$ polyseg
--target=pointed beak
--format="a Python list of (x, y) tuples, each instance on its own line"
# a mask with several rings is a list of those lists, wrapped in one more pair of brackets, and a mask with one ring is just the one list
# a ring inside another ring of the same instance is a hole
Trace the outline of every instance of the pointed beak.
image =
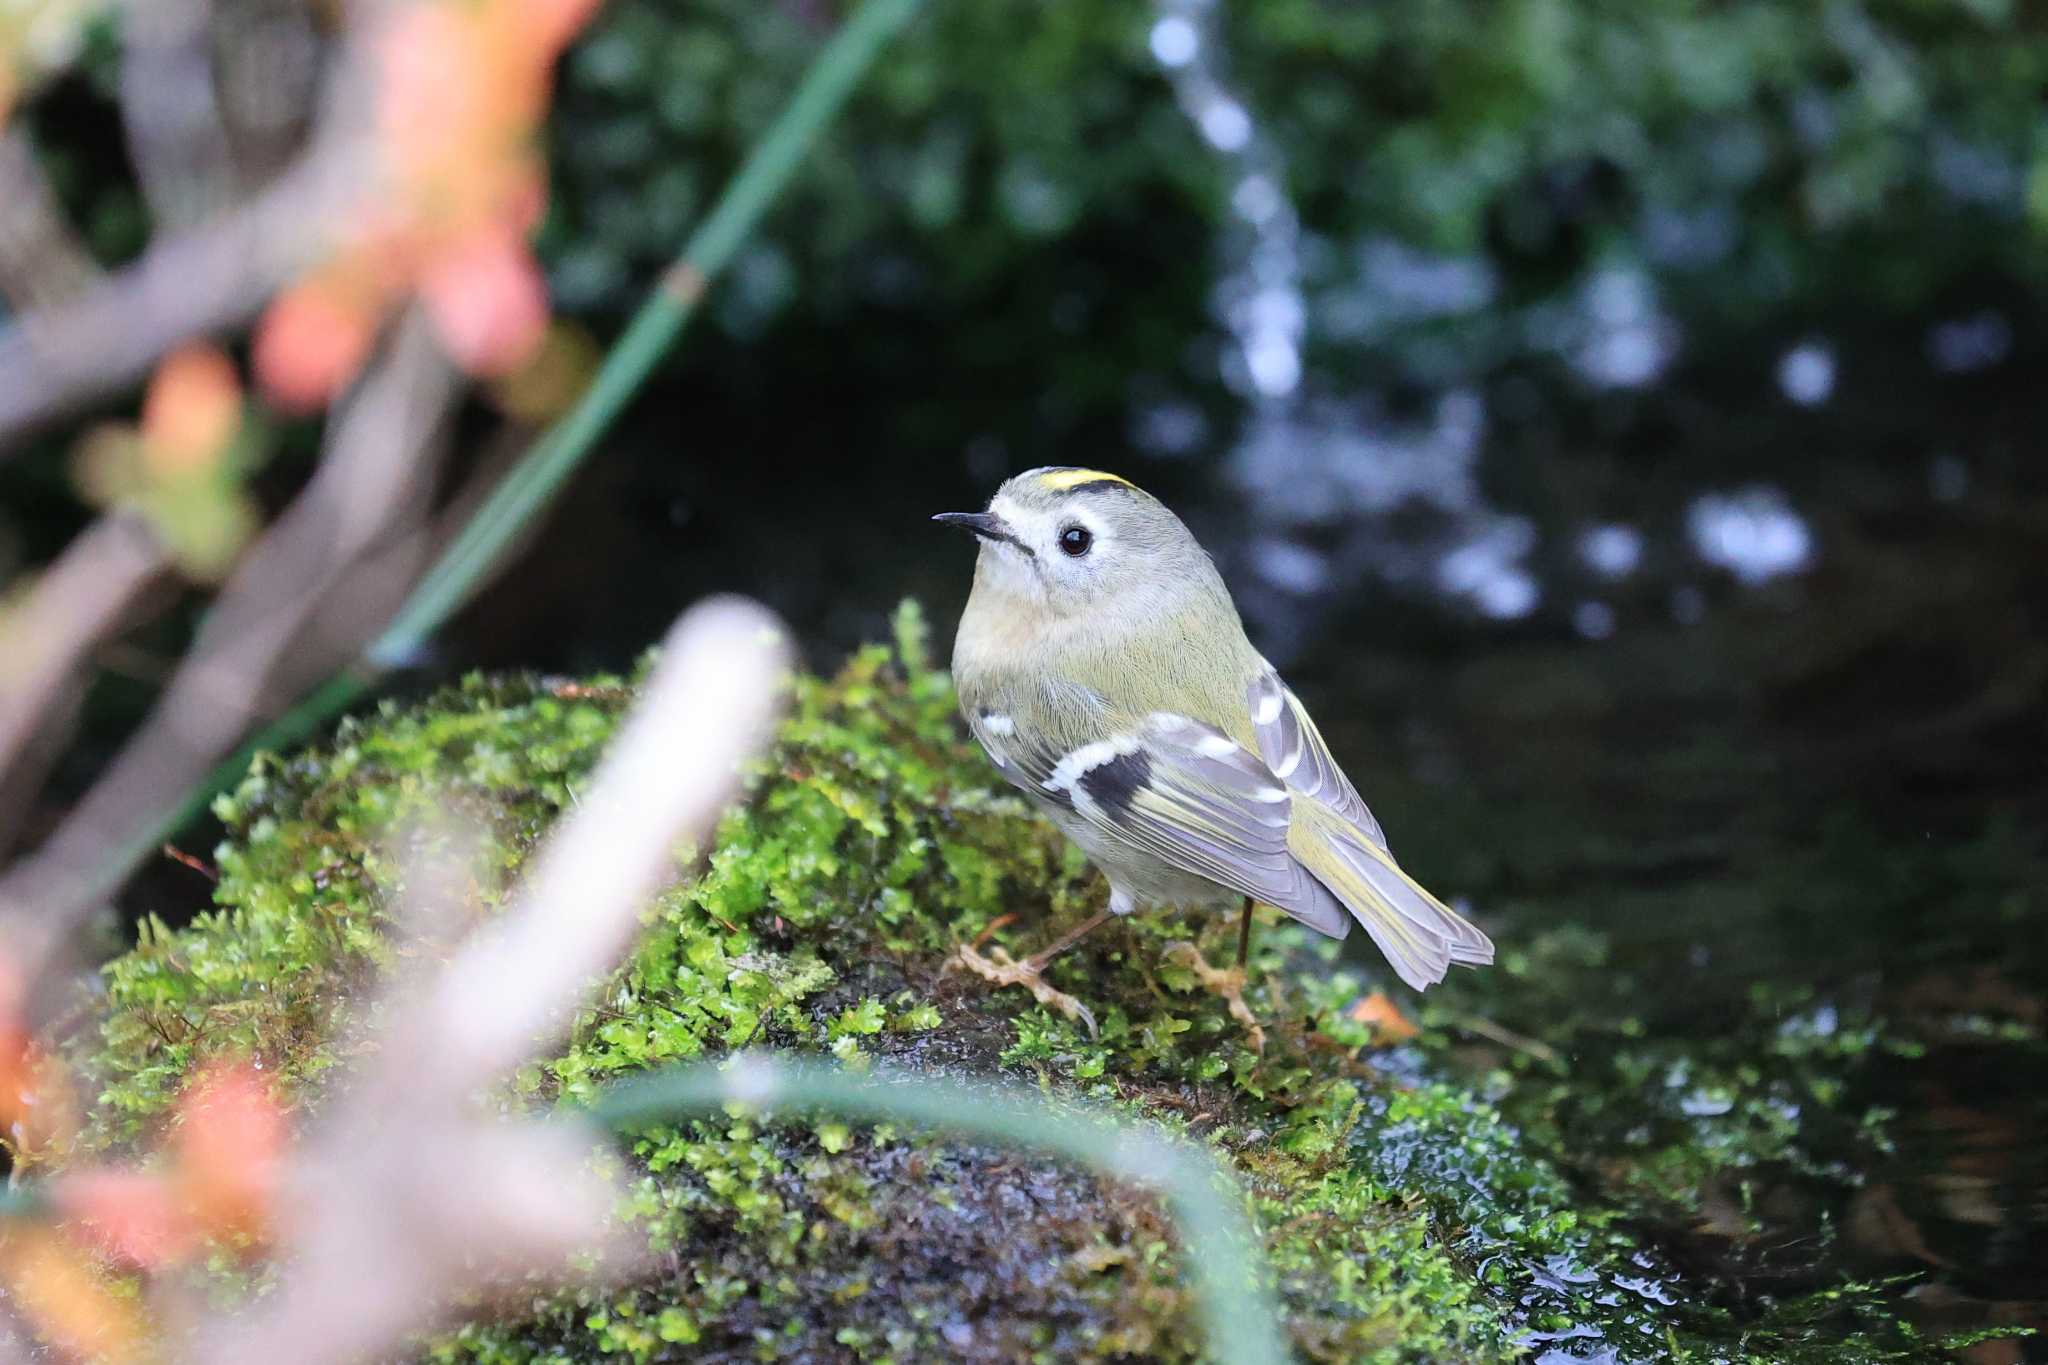
[(1024, 551), (1027, 555), (1031, 554), (1030, 548), (1022, 542), (1001, 518), (991, 513), (974, 513), (948, 512), (934, 515), (933, 521), (966, 529), (983, 539), (1008, 543)]

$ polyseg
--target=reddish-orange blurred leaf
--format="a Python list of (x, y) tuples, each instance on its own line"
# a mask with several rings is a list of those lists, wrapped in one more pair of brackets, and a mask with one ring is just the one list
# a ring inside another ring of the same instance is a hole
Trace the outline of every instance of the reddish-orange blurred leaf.
[(82, 1240), (108, 1256), (145, 1269), (159, 1269), (187, 1258), (210, 1238), (225, 1237), (260, 1240), (267, 1236), (273, 1218), (287, 1133), (284, 1114), (261, 1075), (246, 1065), (229, 1063), (210, 1066), (187, 1089), (178, 1104), (168, 1167), (160, 1172), (95, 1168), (64, 1174), (52, 1183), (51, 1196), (61, 1216), (75, 1224)]
[(36, 1046), (26, 1021), (26, 992), (19, 972), (8, 962), (0, 958), (0, 1139), (12, 1153), (18, 1168), (67, 1144), (77, 1127), (78, 1105), (66, 1070), (56, 1058)]
[(1354, 1004), (1348, 1012), (1350, 1019), (1371, 1025), (1378, 1040), (1386, 1042), (1400, 1042), (1417, 1036), (1420, 1030), (1399, 1009), (1384, 992), (1375, 990)]
[(19, 1117), (22, 1091), (32, 1083), (30, 1062), (31, 1042), (25, 1019), (25, 993), (19, 974), (9, 962), (0, 959), (0, 1130), (11, 1128)]
[(544, 167), (537, 161), (525, 159), (509, 169), (506, 180), (503, 216), (504, 226), (523, 239), (531, 236), (539, 227), (545, 216), (548, 196), (548, 183)]
[(478, 59), (475, 18), (446, 3), (409, 6), (397, 15), (379, 41), (378, 113), (386, 152), (393, 164), (415, 176), (453, 175), (465, 170), (460, 157), (493, 98), (489, 72)]
[(106, 1255), (141, 1268), (157, 1269), (187, 1257), (200, 1242), (200, 1230), (184, 1197), (164, 1176), (139, 1171), (112, 1169), (94, 1169), (68, 1173), (52, 1181), (51, 1196), (61, 1217), (77, 1225), (82, 1240)]
[(74, 1247), (50, 1230), (32, 1226), (18, 1226), (11, 1229), (0, 1257), (10, 1300), (43, 1341), (73, 1357), (101, 1362), (124, 1362), (141, 1358), (144, 1336), (139, 1312), (132, 1301), (112, 1294), (95, 1269)]
[(485, 228), (446, 249), (430, 263), (421, 280), (421, 295), (450, 355), (470, 373), (483, 376), (503, 376), (528, 360), (542, 343), (548, 320), (548, 302), (542, 274), (519, 234), (502, 228)]
[(261, 1239), (267, 1234), (274, 1210), (287, 1134), (284, 1112), (262, 1076), (247, 1065), (233, 1064), (214, 1067), (193, 1083), (179, 1103), (175, 1146), (177, 1178), (201, 1224), (212, 1230)]
[(207, 468), (224, 452), (239, 428), (242, 412), (242, 390), (233, 362), (216, 346), (193, 343), (171, 354), (159, 368), (145, 396), (141, 420), (144, 462), (158, 475), (174, 477)]
[(523, 0), (522, 9), (532, 37), (545, 60), (550, 60), (561, 51), (594, 16), (603, 0)]
[(351, 382), (366, 361), (380, 321), (365, 301), (319, 277), (292, 287), (273, 301), (258, 325), (254, 354), (255, 370), (267, 394), (281, 407), (296, 411), (313, 411), (325, 405)]
[(544, 283), (525, 243), (545, 213), (546, 183), (536, 137), (551, 95), (553, 65), (565, 45), (593, 16), (600, 0), (435, 0), (399, 9), (377, 41), (378, 136), (392, 194), (364, 197), (347, 226), (346, 258), (378, 272), (374, 302), (366, 306), (303, 284), (275, 302), (258, 335), (257, 371), (266, 389), (284, 406), (309, 410), (330, 401), (360, 368), (387, 307), (411, 292), (421, 296), (451, 357), (474, 376), (500, 378), (529, 361), (541, 342), (550, 313)]

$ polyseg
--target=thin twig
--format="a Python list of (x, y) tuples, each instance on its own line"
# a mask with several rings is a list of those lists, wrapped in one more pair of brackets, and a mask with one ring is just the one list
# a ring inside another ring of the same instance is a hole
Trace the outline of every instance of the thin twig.
[(1477, 1015), (1462, 1015), (1457, 1017), (1456, 1024), (1467, 1031), (1549, 1064), (1557, 1064), (1561, 1059), (1560, 1054), (1548, 1044), (1510, 1029), (1493, 1021)]

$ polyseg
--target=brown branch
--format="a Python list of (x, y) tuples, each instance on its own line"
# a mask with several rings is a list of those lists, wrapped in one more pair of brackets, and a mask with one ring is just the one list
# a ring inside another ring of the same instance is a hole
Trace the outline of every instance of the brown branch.
[(184, 230), (197, 226), (234, 198), (239, 188), (234, 154), (222, 121), (213, 74), (211, 0), (150, 0), (129, 6), (124, 17), (120, 107), (131, 158), (158, 230)]
[(330, 424), (326, 453), (312, 481), (280, 519), (248, 551), (223, 589), (184, 662), (141, 729), (42, 847), (0, 876), (0, 937), (16, 943), (17, 961), (41, 962), (93, 907), (94, 872), (134, 845), (168, 800), (196, 785), (260, 718), (352, 659), (410, 586), (414, 564), (391, 550), (421, 538), (440, 445), (436, 436), (460, 392), (456, 377), (436, 347), (423, 318), (402, 321), (391, 343)]
[(338, 160), (318, 155), (272, 189), (203, 228), (172, 236), (151, 248), (139, 262), (61, 306), (27, 316), (0, 334), (0, 454), (9, 453), (24, 437), (81, 406), (118, 392), (140, 379), (163, 354), (192, 337), (247, 322), (278, 287), (319, 258), (326, 240), (324, 225), (354, 200), (354, 187)]
[(9, 846), (27, 802), (19, 798), (34, 788), (69, 734), (83, 674), (93, 650), (124, 626), (139, 599), (169, 576), (170, 560), (160, 540), (140, 515), (116, 512), (103, 517), (71, 542), (61, 556), (41, 573), (22, 604), (0, 617), (0, 851)]
[(214, 83), (220, 113), (246, 189), (260, 186), (286, 167), (301, 145), (315, 113), (323, 43), (316, 29), (314, 7), (301, 0), (217, 0), (220, 18), (215, 28), (222, 40), (214, 62)]
[(0, 131), (0, 294), (16, 312), (52, 307), (89, 285), (98, 276), (98, 269), (71, 229), (48, 186), (29, 137), (18, 130)]
[(350, 6), (356, 37), (345, 42), (333, 72), (316, 135), (305, 153), (264, 190), (194, 229), (163, 233), (139, 261), (76, 296), (26, 314), (0, 332), (0, 457), (10, 453), (43, 426), (135, 384), (167, 352), (191, 338), (246, 324), (281, 286), (321, 259), (376, 183), (381, 168), (374, 147), (368, 50), (387, 11), (381, 3)]

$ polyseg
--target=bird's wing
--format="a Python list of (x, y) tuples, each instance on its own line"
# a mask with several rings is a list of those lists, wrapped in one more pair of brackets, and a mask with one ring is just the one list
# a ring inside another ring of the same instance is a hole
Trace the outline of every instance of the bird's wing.
[(1269, 770), (1291, 790), (1332, 810), (1384, 850), (1388, 844), (1379, 824), (1330, 753), (1328, 747), (1299, 700), (1269, 665), (1250, 685), (1247, 699), (1259, 752)]
[[(1387, 851), (1379, 827), (1328, 754), (1305, 711), (1276, 679), (1270, 688), (1253, 685), (1253, 731), (1265, 758), (1216, 728), (1175, 713), (1155, 712), (1121, 726), (1102, 721), (1084, 735), (1062, 732), (1058, 752), (1026, 744), (1004, 712), (969, 710), (970, 723), (1001, 771), (1017, 785), (1089, 822), (1119, 844), (1277, 907), (1322, 933), (1341, 938), (1354, 920), (1364, 925), (1405, 981), (1420, 990), (1442, 978), (1450, 964), (1491, 962), (1494, 947), (1486, 937), (1401, 871)], [(1284, 779), (1272, 764), (1275, 755), (1289, 771)]]
[(1014, 732), (1014, 723), (1007, 713), (988, 707), (970, 707), (964, 708), (970, 731), (986, 755), (1004, 778), (1027, 792), (1038, 792), (1037, 780), (1013, 757), (1013, 753), (1029, 757), (1028, 748), (1019, 747)]
[(1034, 784), (1038, 795), (1085, 819), (1118, 843), (1292, 914), (1325, 933), (1342, 937), (1349, 920), (1288, 850), (1292, 796), (1260, 759), (1215, 728), (1174, 713), (1154, 712), (1135, 724), (1057, 754), (1031, 751), (1012, 743), (1003, 756), (1008, 767)]

